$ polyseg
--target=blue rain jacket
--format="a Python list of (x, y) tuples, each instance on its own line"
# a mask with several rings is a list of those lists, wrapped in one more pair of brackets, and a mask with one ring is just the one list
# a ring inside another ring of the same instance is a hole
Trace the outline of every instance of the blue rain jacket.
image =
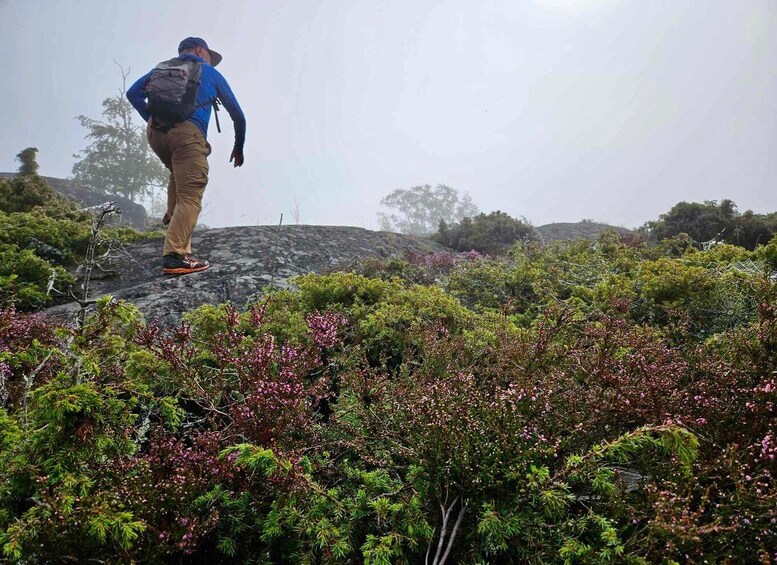
[[(242, 110), (225, 78), (215, 69), (198, 56), (189, 54), (181, 54), (179, 58), (187, 60), (193, 60), (202, 63), (201, 83), (198, 89), (196, 102), (197, 106), (218, 97), (234, 123), (235, 137), (235, 150), (242, 154), (245, 139), (246, 121)], [(147, 104), (145, 90), (153, 69), (133, 83), (125, 95), (146, 123), (151, 117), (146, 108)], [(207, 131), (213, 105), (208, 104), (196, 110), (188, 120), (196, 125), (207, 139)]]

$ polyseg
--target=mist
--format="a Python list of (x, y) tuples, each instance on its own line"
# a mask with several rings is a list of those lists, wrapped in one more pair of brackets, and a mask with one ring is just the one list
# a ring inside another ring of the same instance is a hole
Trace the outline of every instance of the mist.
[(175, 53), (180, 39), (200, 35), (225, 58), (219, 66), (243, 107), (248, 124), (244, 167), (235, 170), (228, 162), (233, 140), (231, 122), (223, 111), (219, 135), (212, 120), (208, 138), (213, 148), (201, 222), (213, 227), (278, 223), (280, 217), (306, 224), (347, 225), (376, 229), (381, 198), (397, 188), (443, 184), (468, 193), (482, 211), (500, 210), (538, 224), (589, 219), (632, 228), (654, 219), (680, 201), (733, 199), (741, 211), (770, 212), (777, 209), (774, 181), (777, 170), (777, 2), (619, 2), (606, 0), (452, 1), (315, 0), (212, 3), (198, 0), (120, 3), (91, 0), (1, 0), (0, 31), (7, 52), (0, 62), (5, 85), (0, 94), (4, 117), (0, 139), (0, 171), (15, 171), (14, 157), (23, 147), (36, 146), (43, 176), (69, 177), (75, 160), (73, 156), (88, 143), (75, 115), (100, 116), (101, 102), (122, 87), (119, 65), (130, 69), (130, 82)]

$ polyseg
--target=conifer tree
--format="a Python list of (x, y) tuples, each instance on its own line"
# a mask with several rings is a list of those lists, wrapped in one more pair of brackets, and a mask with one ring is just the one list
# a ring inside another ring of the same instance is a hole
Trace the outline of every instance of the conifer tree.
[(138, 124), (135, 110), (126, 98), (126, 78), (130, 72), (122, 70), (123, 82), (118, 94), (103, 101), (103, 121), (81, 115), (76, 118), (88, 131), (86, 138), (92, 142), (73, 158), (79, 159), (73, 167), (73, 179), (81, 185), (98, 192), (109, 194), (117, 194), (137, 202), (145, 196), (150, 195), (155, 187), (166, 186), (169, 173), (150, 148), (146, 139), (145, 126)]
[(37, 175), (38, 173), (39, 166), (36, 159), (36, 155), (39, 150), (35, 147), (28, 147), (17, 154), (16, 158), (21, 164), (19, 167), (18, 172), (20, 176), (30, 176)]

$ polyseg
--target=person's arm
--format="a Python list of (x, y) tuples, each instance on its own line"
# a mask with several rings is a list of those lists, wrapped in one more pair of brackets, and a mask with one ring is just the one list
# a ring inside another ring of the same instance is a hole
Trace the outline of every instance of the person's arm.
[(245, 141), (246, 127), (246, 120), (244, 114), (229, 85), (222, 75), (217, 72), (217, 76), (216, 87), (217, 95), (233, 121), (235, 133), (235, 141), (233, 150), (230, 158), (230, 162), (234, 161), (234, 167), (242, 166), (244, 161), (243, 150)]
[(149, 71), (148, 73), (137, 80), (129, 89), (126, 93), (127, 98), (140, 115), (145, 122), (148, 122), (151, 116), (147, 109), (145, 89), (152, 71)]

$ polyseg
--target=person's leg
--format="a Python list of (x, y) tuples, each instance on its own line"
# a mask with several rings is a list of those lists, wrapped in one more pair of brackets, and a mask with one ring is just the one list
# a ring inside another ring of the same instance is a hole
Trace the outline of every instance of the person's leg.
[(150, 124), (147, 128), (147, 138), (150, 146), (155, 153), (170, 172), (167, 190), (167, 208), (162, 221), (164, 225), (168, 224), (172, 215), (175, 206), (176, 192), (175, 178), (172, 168), (172, 156), (169, 145), (168, 133), (152, 128)]
[(201, 202), (208, 179), (208, 165), (207, 158), (209, 147), (203, 135), (195, 125), (188, 121), (179, 124), (169, 132), (176, 199), (164, 246), (164, 255), (174, 254), (183, 257), (191, 253), (191, 236), (196, 225), (201, 209)]
[(168, 169), (170, 169), (170, 173), (167, 191), (167, 206), (166, 211), (161, 222), (165, 225), (169, 225), (174, 212), (177, 196), (175, 180), (171, 165)]

